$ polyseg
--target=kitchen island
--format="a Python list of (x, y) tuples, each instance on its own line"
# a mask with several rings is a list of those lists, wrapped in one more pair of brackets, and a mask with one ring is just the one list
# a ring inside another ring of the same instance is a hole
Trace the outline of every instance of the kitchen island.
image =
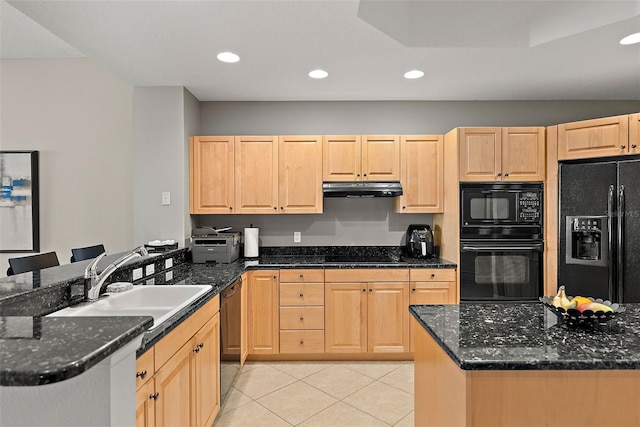
[(561, 322), (540, 303), (521, 304), (479, 304), (411, 306), (413, 336), (415, 341), (415, 426), (548, 426), (563, 425), (640, 426), (640, 406), (637, 399), (640, 394), (640, 304), (625, 304), (626, 311), (608, 324), (592, 329), (571, 329)]

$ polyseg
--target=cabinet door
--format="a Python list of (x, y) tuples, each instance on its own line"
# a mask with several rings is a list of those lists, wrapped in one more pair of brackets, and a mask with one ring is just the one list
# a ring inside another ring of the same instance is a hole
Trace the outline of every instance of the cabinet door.
[(502, 129), (502, 173), (503, 181), (544, 181), (545, 175), (545, 158), (546, 154), (545, 145), (545, 127), (509, 127)]
[(409, 329), (407, 310), (409, 303), (409, 283), (369, 283), (368, 288), (368, 351), (376, 353), (403, 352), (409, 352)]
[(206, 323), (195, 336), (195, 343), (194, 352), (192, 356), (194, 361), (194, 374), (193, 378), (194, 386), (195, 408), (195, 418), (197, 427), (205, 427), (211, 426), (220, 408), (220, 343), (220, 331), (219, 314), (217, 313)]
[(190, 138), (190, 214), (226, 214), (233, 212), (234, 198), (234, 136), (200, 136)]
[(361, 181), (361, 137), (356, 135), (325, 135), (323, 138), (323, 181), (331, 182), (352, 181)]
[(639, 113), (629, 115), (629, 154), (636, 154), (640, 153), (640, 113)]
[(154, 399), (155, 388), (154, 381), (150, 380), (139, 388), (136, 393), (136, 427), (155, 427), (155, 397)]
[(274, 214), (278, 212), (278, 148), (277, 137), (271, 136), (237, 136), (235, 140), (235, 194), (236, 208), (235, 213), (251, 213)]
[(249, 272), (248, 289), (248, 297), (249, 311), (248, 315), (249, 327), (248, 333), (249, 349), (249, 354), (277, 354), (279, 351), (279, 327), (278, 270), (262, 270)]
[(320, 136), (280, 136), (279, 141), (279, 187), (280, 213), (322, 213), (323, 207), (322, 178), (323, 174), (322, 165), (322, 140)]
[(157, 396), (155, 403), (155, 419), (157, 427), (184, 426), (193, 425), (194, 402), (192, 396), (192, 352), (194, 348), (193, 340), (190, 340), (179, 349), (155, 375), (155, 389)]
[(629, 153), (628, 143), (629, 139), (628, 129), (629, 119), (628, 115), (617, 116), (562, 124), (558, 125), (558, 160), (576, 159), (621, 155)]
[(400, 151), (399, 136), (395, 135), (368, 135), (362, 137), (362, 180), (367, 181), (396, 181), (400, 180)]
[(501, 128), (461, 128), (459, 135), (459, 151), (460, 173), (460, 181), (501, 181)]
[(367, 288), (366, 283), (326, 283), (325, 288), (325, 353), (367, 353)]
[(419, 135), (415, 136), (402, 136), (400, 141), (401, 179), (403, 195), (394, 199), (396, 213), (440, 213), (444, 212), (443, 155), (443, 137), (439, 135)]

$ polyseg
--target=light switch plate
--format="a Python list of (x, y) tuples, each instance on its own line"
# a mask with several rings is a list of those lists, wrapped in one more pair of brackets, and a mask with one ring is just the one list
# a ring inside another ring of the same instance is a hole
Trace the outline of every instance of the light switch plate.
[(165, 273), (165, 281), (171, 281), (173, 278), (173, 271), (170, 271)]
[(142, 278), (143, 277), (143, 273), (142, 268), (137, 268), (133, 270), (133, 273), (132, 280), (135, 280), (134, 281)]
[(161, 193), (162, 205), (170, 205), (171, 201), (170, 200), (170, 192), (163, 192)]
[(294, 243), (300, 243), (301, 241), (301, 232), (294, 232)]
[(173, 259), (171, 258), (169, 258), (165, 260), (165, 269), (168, 269), (172, 267), (173, 265)]

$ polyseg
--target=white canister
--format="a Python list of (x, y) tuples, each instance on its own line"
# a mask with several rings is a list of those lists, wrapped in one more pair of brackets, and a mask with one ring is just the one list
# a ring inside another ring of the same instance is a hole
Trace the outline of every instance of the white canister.
[(244, 258), (253, 258), (259, 256), (259, 228), (244, 228)]

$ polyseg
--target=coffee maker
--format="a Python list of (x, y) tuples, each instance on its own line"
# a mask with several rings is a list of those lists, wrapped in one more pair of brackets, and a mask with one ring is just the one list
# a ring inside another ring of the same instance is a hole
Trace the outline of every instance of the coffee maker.
[(409, 257), (416, 258), (431, 258), (434, 254), (434, 239), (432, 231), (429, 225), (413, 224), (408, 227), (406, 234), (406, 250)]

